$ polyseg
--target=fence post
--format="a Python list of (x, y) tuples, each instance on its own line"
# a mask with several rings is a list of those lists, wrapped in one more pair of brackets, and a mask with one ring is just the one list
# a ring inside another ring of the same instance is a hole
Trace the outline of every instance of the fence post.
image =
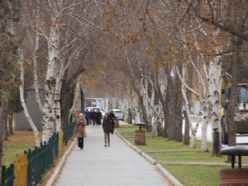
[(63, 153), (63, 137), (64, 135), (63, 130), (60, 130), (59, 133), (59, 157), (62, 157)]
[(20, 155), (16, 156), (15, 160), (14, 161), (14, 175), (15, 177), (14, 182), (14, 186), (26, 186), (27, 184), (27, 156), (25, 151), (23, 155)]
[(9, 173), (8, 171), (9, 176), (8, 174), (9, 177), (8, 182), (8, 186), (13, 186), (14, 184), (14, 178), (15, 180), (14, 173), (14, 166), (12, 163), (9, 168)]
[(0, 185), (5, 186), (6, 174), (6, 166), (2, 166), (2, 184)]
[(2, 166), (2, 181), (1, 185), (4, 186), (13, 186), (15, 177), (14, 176), (14, 165), (12, 164), (7, 168), (6, 166)]
[(27, 182), (27, 186), (32, 186), (32, 153), (30, 149), (29, 149), (27, 154), (28, 162), (28, 167)]

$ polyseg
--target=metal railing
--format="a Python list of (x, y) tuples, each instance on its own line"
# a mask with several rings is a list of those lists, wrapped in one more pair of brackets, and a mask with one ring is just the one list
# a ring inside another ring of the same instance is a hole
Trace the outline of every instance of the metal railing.
[(73, 135), (75, 126), (75, 122), (74, 122), (70, 124), (66, 127), (62, 129), (63, 131), (64, 136), (63, 137), (64, 144), (67, 145), (68, 141), (70, 140)]
[[(8, 168), (6, 166), (2, 166), (2, 186), (33, 186), (38, 184), (42, 182), (43, 177), (48, 170), (50, 170), (56, 160), (62, 155), (62, 150), (63, 146), (61, 143), (66, 145), (72, 137), (74, 132), (75, 123), (72, 123), (66, 127), (62, 129), (61, 134), (57, 133), (54, 133), (47, 143), (42, 143), (40, 147), (36, 147), (32, 150), (30, 149), (22, 155), (16, 157), (15, 162), (15, 167), (12, 163)], [(58, 139), (61, 137), (63, 139)], [(22, 179), (26, 179), (25, 181)], [(25, 173), (27, 174), (22, 174)]]
[(36, 185), (42, 181), (42, 177), (46, 172), (48, 170), (53, 166), (54, 162), (58, 157), (58, 145), (59, 137), (58, 133), (56, 133), (49, 139), (48, 143), (46, 143), (42, 144), (39, 148), (35, 147), (35, 149), (31, 151), (30, 149), (27, 154), (28, 160), (28, 173), (27, 177), (28, 181), (28, 186)]
[(0, 185), (5, 186), (12, 186), (14, 183), (14, 166), (12, 163), (9, 167), (3, 166), (2, 167), (2, 184)]

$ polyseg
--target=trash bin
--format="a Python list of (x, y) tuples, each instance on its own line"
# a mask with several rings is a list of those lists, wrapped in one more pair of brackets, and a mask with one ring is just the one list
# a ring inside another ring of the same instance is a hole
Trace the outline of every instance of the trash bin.
[(143, 129), (141, 128), (145, 126), (145, 123), (137, 123), (133, 125), (138, 125), (139, 127), (139, 129), (135, 131), (135, 144), (138, 145), (146, 145), (146, 132), (145, 130), (141, 130)]
[(115, 128), (119, 128), (119, 120), (117, 118), (114, 122), (115, 126)]
[(136, 130), (135, 133), (135, 144), (138, 145), (145, 145), (146, 143), (146, 131), (142, 130)]

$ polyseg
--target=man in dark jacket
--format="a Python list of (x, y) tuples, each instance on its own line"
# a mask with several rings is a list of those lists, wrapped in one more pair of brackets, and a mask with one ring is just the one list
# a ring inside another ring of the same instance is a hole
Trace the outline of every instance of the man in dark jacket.
[(116, 117), (115, 116), (113, 112), (108, 113), (110, 114), (106, 113), (103, 120), (103, 124), (104, 138), (105, 145), (103, 146), (107, 147), (107, 144), (110, 148), (110, 133), (112, 133), (113, 135), (114, 129), (114, 125)]

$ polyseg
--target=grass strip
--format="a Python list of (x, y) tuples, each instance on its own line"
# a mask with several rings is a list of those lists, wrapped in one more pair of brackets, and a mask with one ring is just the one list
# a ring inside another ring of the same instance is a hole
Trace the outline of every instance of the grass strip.
[(3, 156), (2, 163), (7, 166), (11, 163), (13, 163), (13, 162), (16, 157), (16, 155), (20, 155), (24, 153), (24, 150), (32, 149), (35, 147), (35, 143), (34, 136), (32, 131), (24, 131), (18, 132), (20, 131), (16, 132), (15, 131), (14, 135), (10, 136), (7, 141), (6, 140), (3, 144)]

